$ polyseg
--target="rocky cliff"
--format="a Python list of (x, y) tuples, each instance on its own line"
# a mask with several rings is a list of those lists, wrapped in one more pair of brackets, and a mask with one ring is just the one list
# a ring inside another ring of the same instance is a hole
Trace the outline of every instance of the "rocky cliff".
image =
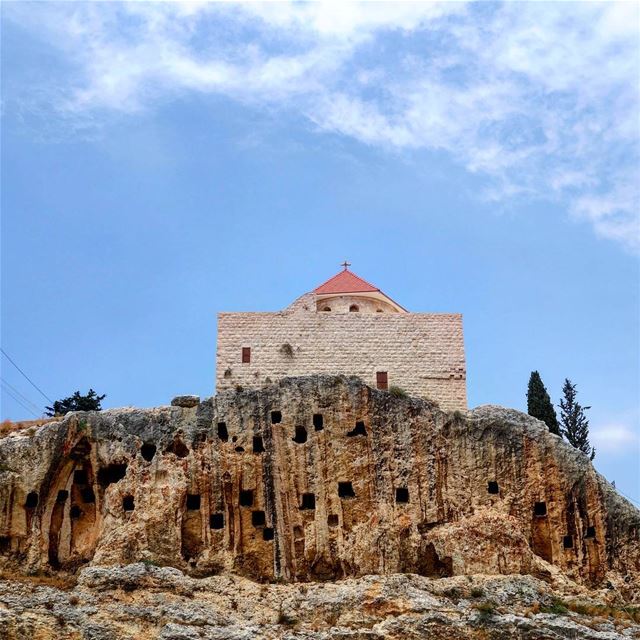
[(527, 415), (495, 406), (482, 406), (466, 414), (446, 414), (427, 402), (374, 390), (353, 379), (319, 376), (288, 379), (259, 391), (226, 392), (200, 403), (196, 397), (177, 398), (173, 406), (145, 410), (128, 408), (94, 413), (77, 413), (35, 429), (14, 433), (0, 440), (0, 550), (4, 565), (29, 573), (50, 569), (72, 570), (85, 564), (108, 565), (141, 561), (180, 569), (194, 577), (230, 573), (261, 581), (332, 580), (369, 574), (414, 573), (429, 577), (471, 574), (527, 574), (546, 579), (558, 572), (577, 583), (594, 586), (611, 583), (630, 600), (637, 596), (640, 567), (640, 514), (597, 474), (588, 459)]

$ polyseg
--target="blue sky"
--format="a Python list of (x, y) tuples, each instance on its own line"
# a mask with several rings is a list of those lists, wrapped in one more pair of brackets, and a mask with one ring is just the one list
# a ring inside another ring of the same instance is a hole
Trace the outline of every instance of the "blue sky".
[[(631, 3), (290, 5), (3, 3), (2, 12), (2, 346), (49, 397), (56, 399), (90, 386), (107, 395), (105, 407), (165, 405), (177, 393), (213, 394), (217, 311), (228, 310), (278, 310), (332, 275), (346, 256), (357, 274), (376, 284), (410, 310), (463, 312), (470, 407), (490, 402), (523, 409), (529, 372), (537, 368), (556, 402), (565, 376), (572, 379), (589, 411), (597, 468), (626, 494), (640, 501), (639, 245), (638, 6)], [(44, 400), (3, 357), (2, 378), (40, 408)], [(31, 417), (2, 387), (2, 419)]]

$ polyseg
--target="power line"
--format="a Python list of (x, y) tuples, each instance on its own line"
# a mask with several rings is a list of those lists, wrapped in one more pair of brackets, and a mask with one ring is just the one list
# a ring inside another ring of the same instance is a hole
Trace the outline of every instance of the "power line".
[(39, 416), (27, 406), (16, 396), (7, 388), (5, 386), (4, 391), (4, 392), (8, 394), (15, 401), (24, 409), (33, 415), (35, 418), (39, 418), (41, 416)]
[(0, 377), (2, 384), (9, 388), (14, 393), (18, 395), (21, 399), (33, 408), (36, 412), (41, 412), (41, 407), (33, 402), (12, 385), (5, 379)]
[(10, 362), (25, 378), (43, 397), (53, 405), (53, 402), (22, 370), (2, 348), (0, 348), (1, 353), (7, 358)]

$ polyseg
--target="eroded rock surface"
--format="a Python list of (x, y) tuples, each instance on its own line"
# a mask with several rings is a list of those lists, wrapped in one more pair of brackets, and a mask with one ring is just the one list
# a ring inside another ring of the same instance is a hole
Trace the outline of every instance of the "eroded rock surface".
[(261, 584), (233, 575), (194, 579), (173, 568), (161, 568), (140, 563), (134, 565), (84, 568), (80, 573), (77, 587), (67, 591), (31, 582), (0, 582), (0, 637), (10, 640), (135, 640), (251, 640), (262, 639), (367, 640), (446, 639), (503, 640), (559, 640), (569, 638), (587, 640), (626, 640), (640, 637), (640, 610), (624, 604), (613, 591), (590, 592), (576, 585), (557, 585), (553, 590), (547, 582), (528, 576), (464, 576), (434, 579), (407, 574), (350, 578), (335, 582), (288, 584)]
[(464, 415), (444, 413), (426, 401), (397, 397), (342, 377), (289, 378), (261, 390), (223, 393), (209, 400), (147, 410), (127, 408), (96, 413), (75, 413), (30, 432), (15, 432), (0, 440), (0, 549), (2, 564), (20, 571), (73, 570), (83, 565), (116, 565), (144, 561), (175, 568), (197, 577), (232, 573), (260, 581), (329, 580), (373, 574), (415, 573), (429, 578), (475, 574), (528, 574), (548, 581), (563, 577), (596, 588), (610, 583), (628, 601), (640, 596), (640, 513), (598, 475), (586, 457), (549, 432), (543, 423), (516, 411), (486, 405)]

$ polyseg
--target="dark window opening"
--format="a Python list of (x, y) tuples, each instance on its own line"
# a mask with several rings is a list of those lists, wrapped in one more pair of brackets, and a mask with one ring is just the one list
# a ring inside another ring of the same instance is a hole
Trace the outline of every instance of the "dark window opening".
[(256, 510), (258, 511), (253, 511), (251, 515), (252, 525), (256, 527), (260, 526), (264, 526), (266, 523), (265, 512), (260, 510)]
[(66, 490), (59, 490), (57, 495), (56, 502), (59, 503), (63, 503), (67, 500), (68, 496), (68, 491)]
[(295, 435), (293, 441), (300, 444), (306, 443), (307, 439), (307, 433), (306, 429), (302, 426), (295, 426)]
[(330, 514), (329, 516), (328, 514), (327, 522), (329, 527), (334, 527), (338, 526), (339, 522), (339, 518), (337, 514)]
[(319, 431), (323, 430), (323, 415), (321, 414), (314, 414), (313, 417), (313, 424), (315, 431)]
[(218, 530), (224, 528), (224, 513), (215, 513), (210, 515), (210, 528)]
[(326, 306), (321, 310), (324, 312), (330, 312), (331, 310), (331, 308), (327, 306)]
[(563, 546), (565, 549), (569, 549), (573, 548), (573, 537), (570, 535), (565, 535), (563, 538)]
[(222, 441), (227, 442), (229, 437), (227, 427), (225, 422), (219, 422), (217, 425), (217, 430), (218, 438)]
[(236, 446), (238, 447), (235, 447), (235, 451), (238, 452), (244, 452), (244, 447), (240, 446)]
[(76, 469), (78, 470), (74, 470), (73, 479), (73, 483), (81, 485), (86, 485), (88, 481), (86, 471), (81, 469)]
[(90, 487), (85, 487), (81, 492), (81, 496), (84, 503), (89, 504), (95, 503), (95, 495), (93, 489)]
[(144, 443), (140, 450), (143, 459), (149, 462), (154, 458), (157, 449), (155, 444), (149, 443)]
[(377, 314), (378, 313), (382, 313), (383, 311), (383, 309), (376, 309)]
[(75, 505), (72, 505), (70, 511), (70, 517), (73, 519), (78, 519), (82, 514), (82, 512), (79, 506)]
[(239, 502), (240, 506), (248, 507), (253, 505), (253, 490), (241, 490), (239, 496)]
[(408, 488), (402, 487), (397, 487), (395, 493), (395, 497), (396, 503), (409, 503), (409, 492)]
[(242, 347), (242, 363), (250, 363), (251, 361), (251, 348), (249, 347)]
[(376, 385), (378, 389), (384, 390), (388, 390), (388, 373), (384, 371), (376, 372)]
[(315, 495), (312, 493), (302, 493), (302, 499), (300, 509), (303, 510), (315, 510), (316, 506), (315, 501)]
[(338, 494), (340, 498), (355, 498), (355, 493), (352, 486), (352, 482), (338, 482)]
[(238, 437), (237, 436), (233, 436), (231, 440), (232, 440), (233, 444), (234, 443), (238, 440)]
[(534, 505), (534, 515), (539, 517), (547, 515), (547, 511), (546, 502), (536, 502)]
[(122, 501), (123, 511), (128, 512), (133, 511), (134, 509), (134, 497), (130, 495), (128, 495), (123, 497)]
[(186, 503), (186, 508), (189, 510), (199, 510), (201, 506), (201, 498), (200, 494), (187, 494)]
[(38, 493), (36, 492), (30, 492), (26, 497), (25, 503), (25, 507), (28, 508), (34, 508), (37, 506), (38, 502)]
[(585, 538), (595, 538), (596, 536), (595, 526), (588, 526), (586, 531)]
[(108, 466), (101, 468), (98, 473), (98, 481), (104, 488), (110, 484), (118, 482), (126, 476), (127, 464), (112, 464)]
[(264, 445), (263, 442), (263, 438), (260, 436), (254, 436), (253, 439), (253, 452), (256, 453), (261, 453), (265, 451)]
[(189, 456), (189, 450), (187, 446), (177, 437), (169, 446), (166, 451), (175, 455), (179, 458), (183, 458)]
[(351, 312), (358, 312), (359, 310), (359, 309), (358, 305), (352, 304), (354, 305), (350, 305), (349, 310)]
[(366, 436), (367, 434), (364, 421), (357, 421), (354, 429), (346, 434), (348, 437), (352, 437), (362, 435)]
[(272, 411), (271, 414), (271, 420), (272, 424), (276, 424), (280, 423), (282, 419), (282, 415), (280, 411)]
[(11, 545), (11, 538), (8, 536), (0, 536), (0, 552), (5, 552), (9, 550)]
[(497, 481), (489, 481), (488, 484), (488, 493), (491, 494), (499, 494), (499, 486)]
[(263, 540), (268, 541), (270, 541), (274, 539), (274, 529), (271, 527), (265, 527), (262, 532)]

